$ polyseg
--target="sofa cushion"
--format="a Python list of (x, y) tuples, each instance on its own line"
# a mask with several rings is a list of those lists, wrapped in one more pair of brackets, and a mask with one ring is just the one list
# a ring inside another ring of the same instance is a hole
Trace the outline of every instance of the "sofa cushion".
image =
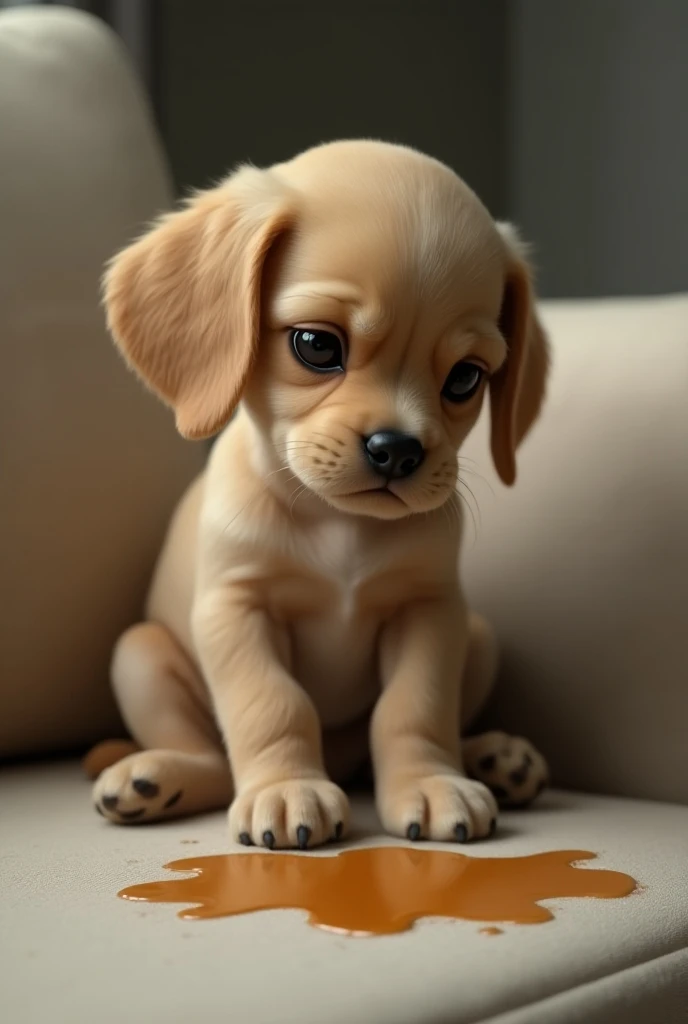
[[(410, 931), (386, 937), (348, 938), (311, 927), (300, 910), (276, 910), (205, 921), (180, 921), (173, 905), (127, 903), (115, 897), (121, 887), (165, 877), (164, 862), (229, 850), (225, 814), (146, 827), (116, 827), (95, 816), (79, 766), (66, 764), (8, 770), (2, 775), (3, 839), (0, 884), (3, 894), (3, 1003), (8, 1021), (23, 1024), (49, 1018), (57, 1024), (96, 1019), (103, 1024), (120, 1024), (124, 1012), (132, 1024), (245, 1021), (255, 1024), (346, 1024), (358, 1020), (367, 1024), (469, 1024), (520, 1010), (513, 1024), (586, 1021), (606, 1024), (680, 1024), (673, 1010), (687, 994), (688, 896), (688, 808), (559, 792), (547, 793), (537, 809), (503, 814), (496, 839), (464, 848), (470, 856), (513, 856), (555, 849), (590, 850), (600, 855), (590, 866), (628, 872), (644, 887), (640, 893), (614, 900), (575, 899), (550, 901), (555, 920), (541, 925), (504, 925), (501, 936), (481, 935), (479, 922), (421, 921)], [(369, 800), (354, 804), (354, 841), (347, 846), (397, 841), (382, 837)], [(634, 991), (647, 1015), (633, 1016), (627, 996)], [(257, 851), (253, 856), (281, 856)]]
[(151, 571), (173, 504), (203, 460), (203, 450), (177, 438), (171, 417), (140, 386), (125, 369), (105, 331), (98, 282), (105, 261), (171, 199), (166, 169), (149, 110), (118, 40), (99, 20), (68, 9), (39, 7), (0, 11), (0, 136), (2, 148), (2, 187), (0, 191), (0, 410), (0, 481), (0, 551), (2, 602), (0, 625), (0, 757), (80, 746), (119, 728), (107, 677), (110, 654), (118, 633), (141, 615)]
[(497, 721), (532, 738), (549, 757), (557, 782), (575, 788), (688, 802), (688, 749), (685, 726), (688, 716), (688, 648), (685, 634), (688, 621), (688, 295), (657, 298), (543, 303), (542, 312), (553, 346), (553, 370), (545, 413), (518, 455), (518, 479), (512, 491), (501, 486), (489, 462), (486, 416), (466, 446), (466, 482), (477, 498), (477, 539), (468, 514), (463, 572), (472, 602), (494, 622), (503, 645), (503, 673), (494, 704)]

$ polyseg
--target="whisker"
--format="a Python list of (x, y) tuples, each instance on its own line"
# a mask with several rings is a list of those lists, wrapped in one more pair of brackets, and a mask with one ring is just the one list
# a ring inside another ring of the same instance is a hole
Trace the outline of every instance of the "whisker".
[[(236, 520), (240, 516), (249, 508), (252, 503), (262, 496), (262, 491), (257, 491), (242, 507), (232, 518), (223, 529), (223, 534), (227, 532), (227, 531)], [(290, 471), (290, 466), (284, 466), (269, 472), (264, 479), (267, 480), (276, 474)]]
[(476, 497), (474, 492), (466, 482), (460, 478), (458, 478), (458, 485), (462, 486), (466, 489), (473, 500), (477, 514), (480, 516), (480, 511), (479, 504)]
[(271, 471), (266, 475), (264, 479), (267, 480), (278, 473), (289, 472), (291, 471), (291, 467), (287, 466), (284, 466), (277, 469)]
[[(460, 491), (457, 486), (454, 495), (460, 507), (465, 507), (468, 511), (470, 515), (473, 528), (473, 538), (475, 542), (478, 537), (478, 524), (476, 520), (476, 516), (474, 512), (473, 505)], [(475, 502), (475, 498), (469, 490), (474, 500)], [(458, 484), (462, 483), (460, 480)]]
[(224, 528), (223, 530), (223, 534), (227, 532), (227, 531), (236, 520), (240, 516), (244, 513), (249, 506), (259, 497), (261, 496), (261, 492), (257, 492), (248, 500), (242, 508), (238, 511)]
[(294, 507), (298, 498), (302, 495), (304, 491), (308, 489), (308, 485), (303, 484), (297, 491), (290, 505), (289, 511), (291, 519), (293, 519), (293, 513)]
[(461, 522), (463, 518), (462, 513), (462, 505), (460, 496), (454, 491), (453, 491), (450, 498), (450, 504), (456, 521)]
[(441, 507), (444, 515), (446, 519), (450, 528), (452, 525), (451, 507), (447, 507), (452, 505), (451, 500), (443, 503)]
[[(467, 468), (463, 466), (464, 459), (460, 456), (459, 461), (459, 477), (464, 473), (472, 476), (481, 481), (488, 487), (493, 498), (495, 496), (495, 492), (490, 482), (483, 474), (476, 470)], [(473, 462), (474, 467), (475, 466), (479, 465), (473, 460), (467, 460)]]
[[(493, 487), (489, 480), (481, 473), (468, 470), (468, 473), (487, 487), (492, 498), (495, 499), (496, 495)], [(461, 468), (457, 479), (465, 483), (462, 479), (462, 473)], [(476, 500), (476, 505), (478, 505), (477, 498)]]

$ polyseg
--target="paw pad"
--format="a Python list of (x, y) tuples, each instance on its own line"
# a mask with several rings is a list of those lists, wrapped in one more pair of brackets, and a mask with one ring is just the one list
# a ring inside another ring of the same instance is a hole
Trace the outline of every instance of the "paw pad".
[(132, 787), (137, 793), (147, 799), (152, 799), (159, 795), (160, 788), (157, 783), (148, 780), (144, 778), (137, 778), (132, 780)]
[(528, 806), (546, 786), (549, 772), (545, 760), (529, 741), (520, 737), (512, 737), (500, 732), (491, 732), (464, 741), (464, 758), (468, 774), (487, 786), (502, 807), (514, 809)]
[(94, 783), (93, 797), (97, 812), (116, 824), (140, 823), (158, 820), (181, 800), (184, 791), (179, 785), (181, 773), (173, 773), (163, 758), (168, 756), (165, 752), (140, 751), (105, 769)]

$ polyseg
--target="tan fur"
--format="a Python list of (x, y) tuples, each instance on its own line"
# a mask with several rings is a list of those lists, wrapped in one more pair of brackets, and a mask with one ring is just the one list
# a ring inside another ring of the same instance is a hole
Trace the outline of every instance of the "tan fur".
[(526, 259), (526, 248), (511, 225), (501, 223), (498, 227), (508, 247), (509, 262), (500, 318), (500, 328), (508, 344), (508, 355), (502, 368), (492, 379), (490, 389), (492, 408), (492, 453), (496, 468), (503, 482), (510, 485), (516, 481), (515, 453), (517, 448), (537, 418), (544, 398), (549, 359), (548, 347), (544, 332), (536, 317), (534, 297), (529, 269)]
[(240, 397), (256, 353), (260, 323), (260, 282), (264, 260), (274, 239), (289, 225), (287, 208), (266, 173), (245, 167), (224, 185), (191, 199), (183, 211), (163, 216), (152, 231), (118, 256), (105, 278), (105, 296), (109, 326), (127, 360), (137, 369), (156, 393), (175, 408), (179, 432), (192, 439), (210, 436), (226, 423)]
[[(112, 821), (148, 820), (215, 807), (235, 792), (229, 818), (232, 838), (273, 846), (314, 845), (345, 831), (349, 805), (338, 784), (365, 760), (370, 740), (379, 812), (386, 829), (396, 834), (448, 839), (487, 835), (498, 812), (489, 788), (464, 774), (458, 725), (476, 712), (489, 691), (496, 664), (494, 640), (486, 624), (468, 612), (456, 575), (462, 520), (455, 492), (459, 448), (479, 415), (484, 387), (466, 404), (452, 406), (439, 395), (452, 364), (470, 357), (491, 376), (492, 450), (502, 480), (513, 483), (516, 447), (536, 417), (543, 397), (547, 360), (545, 339), (535, 317), (531, 279), (519, 244), (507, 228), (500, 230), (468, 187), (450, 169), (412, 150), (370, 141), (325, 145), (267, 171), (245, 168), (167, 217), (110, 264), (104, 295), (114, 339), (143, 380), (174, 409), (180, 431), (195, 438), (225, 427), (240, 399), (238, 413), (216, 442), (206, 474), (192, 487), (173, 520), (151, 590), (148, 619), (121, 639), (112, 669), (116, 692), (131, 734), (143, 749), (104, 771), (96, 783), (96, 802)], [(362, 437), (392, 427), (416, 435), (427, 450), (422, 468), (383, 491), (362, 454)], [(289, 347), (290, 328), (319, 325), (339, 331), (349, 344), (346, 373), (320, 375), (304, 369)], [(232, 776), (220, 748), (225, 741)]]

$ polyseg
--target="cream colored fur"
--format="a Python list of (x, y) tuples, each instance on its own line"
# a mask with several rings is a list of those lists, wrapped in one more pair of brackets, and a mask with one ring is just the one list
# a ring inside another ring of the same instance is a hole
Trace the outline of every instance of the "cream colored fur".
[[(488, 783), (505, 788), (509, 775), (524, 775), (508, 792), (513, 802), (532, 798), (547, 769), (529, 743), (494, 734), (460, 743), (460, 730), (482, 705), (495, 675), (496, 649), (488, 625), (468, 610), (456, 575), (463, 520), (456, 490), (459, 448), (478, 417), (485, 388), (490, 392), (493, 457), (504, 482), (514, 482), (516, 447), (539, 413), (547, 367), (546, 342), (537, 322), (528, 266), (512, 230), (500, 230), (469, 188), (447, 167), (410, 149), (374, 142), (342, 142), (320, 147), (266, 171), (246, 167), (165, 218), (111, 262), (104, 294), (112, 333), (127, 360), (153, 390), (174, 408), (180, 432), (195, 439), (221, 430), (205, 475), (193, 485), (175, 514), (153, 582), (145, 622), (124, 634), (115, 653), (112, 678), (125, 721), (142, 749), (106, 769), (94, 784), (97, 807), (114, 822), (148, 821), (229, 803), (231, 838), (272, 847), (313, 845), (344, 834), (348, 820), (348, 800), (339, 785), (372, 754), (378, 809), (385, 828), (396, 835), (450, 840), (487, 836), (498, 814)], [(421, 468), (383, 490), (362, 452), (362, 438), (391, 427), (418, 436), (427, 452)], [(299, 327), (325, 327), (344, 340), (348, 354), (345, 373), (318, 374), (301, 366), (290, 346), (290, 330)], [(484, 368), (486, 382), (469, 402), (454, 406), (440, 396), (451, 366), (466, 358)]]

